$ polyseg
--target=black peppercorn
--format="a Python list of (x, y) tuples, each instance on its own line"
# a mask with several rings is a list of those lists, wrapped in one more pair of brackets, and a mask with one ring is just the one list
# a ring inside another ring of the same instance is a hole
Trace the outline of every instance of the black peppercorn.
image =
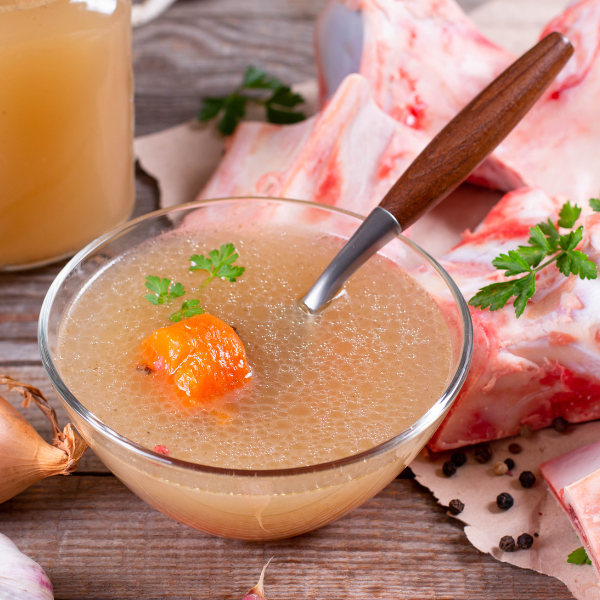
[(523, 449), (522, 448), (519, 444), (515, 443), (511, 443), (508, 447), (509, 452), (513, 454), (517, 454), (521, 453)]
[(511, 458), (507, 458), (504, 462), (507, 466), (509, 471), (511, 471), (515, 466), (515, 462)]
[(496, 500), (498, 508), (505, 510), (509, 509), (513, 506), (514, 502), (513, 498), (510, 494), (506, 493), (502, 493), (498, 495)]
[(520, 483), (523, 488), (530, 488), (536, 483), (536, 478), (534, 474), (530, 471), (524, 471), (520, 474), (519, 479)]
[(565, 432), (567, 429), (569, 424), (568, 423), (564, 418), (560, 417), (557, 418), (553, 420), (553, 428), (558, 432)]
[(513, 552), (516, 550), (516, 546), (515, 541), (513, 537), (508, 535), (502, 537), (499, 543), (500, 549), (506, 552)]
[(525, 533), (521, 535), (520, 535), (517, 540), (517, 544), (520, 548), (524, 550), (529, 549), (533, 545), (534, 539), (530, 534), (526, 533)]
[(487, 446), (483, 446), (476, 449), (474, 455), (476, 461), (482, 464), (488, 462), (492, 456), (491, 452)]
[(447, 477), (451, 477), (452, 476), (456, 473), (457, 469), (456, 465), (451, 461), (447, 461), (443, 464), (442, 468), (443, 472)]
[(451, 460), (457, 467), (461, 467), (465, 464), (467, 459), (465, 454), (461, 452), (456, 452), (451, 455)]
[(464, 503), (463, 503), (458, 499), (454, 499), (450, 501), (449, 506), (449, 512), (453, 515), (457, 515), (461, 513), (464, 509)]

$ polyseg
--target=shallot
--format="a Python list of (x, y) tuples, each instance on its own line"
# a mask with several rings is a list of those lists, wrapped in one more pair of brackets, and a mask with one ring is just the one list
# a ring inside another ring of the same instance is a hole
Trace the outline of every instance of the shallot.
[(24, 400), (22, 406), (27, 407), (32, 400), (44, 413), (51, 423), (53, 431), (53, 441), (51, 445), (44, 441), (30, 424), (8, 401), (0, 397), (0, 473), (0, 503), (6, 501), (37, 482), (47, 477), (59, 474), (68, 475), (75, 469), (87, 446), (69, 422), (62, 432), (58, 424), (56, 413), (39, 389), (20, 382), (8, 376), (0, 375), (0, 385), (6, 385), (9, 389), (21, 394)]
[(258, 583), (244, 596), (242, 600), (265, 600), (263, 582), (264, 584), (264, 576), (267, 568), (272, 559), (270, 559), (264, 566), (261, 573)]
[(0, 599), (5, 600), (54, 600), (53, 587), (48, 577), (40, 565), (19, 551), (16, 545), (7, 537), (0, 533)]

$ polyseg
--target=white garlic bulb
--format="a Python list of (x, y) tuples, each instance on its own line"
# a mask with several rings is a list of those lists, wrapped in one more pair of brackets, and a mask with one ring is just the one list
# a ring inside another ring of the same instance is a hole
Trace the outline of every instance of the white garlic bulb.
[(0, 600), (53, 600), (54, 596), (51, 582), (40, 565), (19, 551), (16, 545), (7, 537), (0, 533)]

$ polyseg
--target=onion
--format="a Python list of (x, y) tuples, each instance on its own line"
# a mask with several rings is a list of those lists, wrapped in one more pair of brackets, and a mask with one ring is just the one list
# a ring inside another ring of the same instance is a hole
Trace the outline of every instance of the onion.
[(22, 406), (27, 407), (32, 400), (44, 413), (51, 423), (53, 430), (53, 445), (46, 443), (24, 417), (4, 398), (0, 397), (0, 472), (0, 503), (6, 501), (40, 480), (50, 476), (59, 474), (68, 475), (75, 469), (79, 460), (88, 447), (70, 423), (61, 432), (56, 414), (39, 389), (15, 380), (8, 376), (0, 375), (0, 384), (8, 386), (9, 390), (14, 390), (24, 398)]
[(264, 566), (261, 573), (260, 578), (256, 586), (249, 591), (243, 598), (242, 600), (266, 600), (264, 596), (264, 587), (263, 589), (264, 576), (267, 568), (272, 559), (272, 557)]
[(5, 600), (54, 600), (53, 589), (49, 579), (40, 565), (19, 551), (16, 545), (7, 537), (0, 533), (0, 599)]

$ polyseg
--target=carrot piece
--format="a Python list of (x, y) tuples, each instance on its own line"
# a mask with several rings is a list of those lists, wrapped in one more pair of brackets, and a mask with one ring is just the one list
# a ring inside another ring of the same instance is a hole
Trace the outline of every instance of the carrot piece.
[(202, 404), (229, 391), (242, 386), (251, 376), (251, 372), (242, 343), (233, 329), (218, 317), (205, 313), (157, 330), (142, 342), (142, 353), (144, 361), (158, 374), (162, 374), (186, 406)]

